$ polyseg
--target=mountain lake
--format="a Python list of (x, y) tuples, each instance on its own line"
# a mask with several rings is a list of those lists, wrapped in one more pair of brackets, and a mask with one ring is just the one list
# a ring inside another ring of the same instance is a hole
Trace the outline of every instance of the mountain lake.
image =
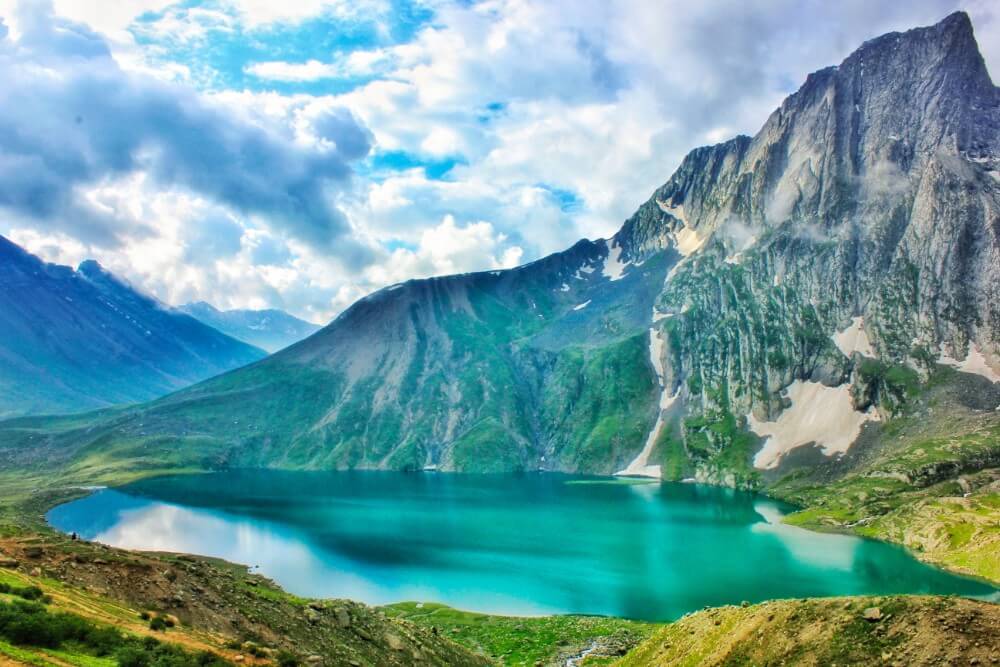
[(294, 594), (310, 597), (348, 598), (376, 605), (408, 600), (443, 603), (466, 610), (519, 615), (578, 613), (663, 621), (703, 607), (792, 597), (912, 593), (954, 594), (1000, 600), (1000, 593), (990, 585), (922, 564), (898, 546), (846, 535), (815, 533), (780, 523), (791, 507), (755, 494), (701, 485), (551, 474), (494, 475), (382, 472), (292, 472), (267, 470), (160, 477), (94, 493), (50, 510), (47, 519), (57, 529), (121, 548), (202, 554), (245, 564)]

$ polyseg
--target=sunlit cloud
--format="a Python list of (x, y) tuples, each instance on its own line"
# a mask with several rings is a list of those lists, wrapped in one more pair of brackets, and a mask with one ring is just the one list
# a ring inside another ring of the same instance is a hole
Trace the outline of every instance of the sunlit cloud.
[[(323, 322), (367, 292), (410, 277), (502, 267), (562, 249), (582, 237), (608, 237), (696, 146), (756, 131), (771, 110), (813, 70), (836, 63), (866, 39), (888, 31), (933, 23), (959, 6), (955, 0), (890, 3), (710, 2), (576, 2), (405, 0), (358, 2), (219, 0), (180, 3), (140, 0), (116, 4), (71, 0), (17, 5), (0, 0), (0, 73), (15, 104), (0, 108), (0, 231), (54, 261), (91, 256), (169, 303), (203, 299), (221, 307), (278, 307)], [(1000, 67), (1000, 20), (990, 2), (965, 3), (990, 67)]]

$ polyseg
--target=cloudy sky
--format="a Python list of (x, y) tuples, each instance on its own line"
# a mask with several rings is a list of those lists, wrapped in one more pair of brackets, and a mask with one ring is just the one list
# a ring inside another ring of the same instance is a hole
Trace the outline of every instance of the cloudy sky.
[(756, 131), (768, 113), (812, 71), (838, 62), (862, 42), (885, 32), (933, 23), (960, 7), (970, 12), (989, 68), (1000, 72), (1000, 6), (992, 0), (827, 1), (689, 2), (682, 0), (281, 0), (0, 0), (0, 232), (50, 261), (72, 264), (90, 256), (170, 304), (204, 299), (221, 308), (279, 307), (321, 324), (371, 290), (412, 277), (512, 266), (563, 248), (582, 237), (607, 237), (664, 180), (692, 147)]

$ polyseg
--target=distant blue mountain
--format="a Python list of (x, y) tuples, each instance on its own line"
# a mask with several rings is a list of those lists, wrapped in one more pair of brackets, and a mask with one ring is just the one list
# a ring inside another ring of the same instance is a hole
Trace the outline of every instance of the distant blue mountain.
[(318, 331), (321, 327), (293, 316), (283, 311), (275, 309), (255, 310), (233, 310), (221, 311), (203, 301), (182, 305), (178, 309), (219, 330), (233, 337), (271, 352), (275, 352), (303, 339)]
[(0, 235), (0, 416), (76, 411), (147, 400), (265, 357), (264, 351), (233, 338), (134, 289), (90, 259), (74, 270), (70, 267), (45, 263)]

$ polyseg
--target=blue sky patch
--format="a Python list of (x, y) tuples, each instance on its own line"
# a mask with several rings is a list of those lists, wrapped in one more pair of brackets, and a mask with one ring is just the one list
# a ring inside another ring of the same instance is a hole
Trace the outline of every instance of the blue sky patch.
[(559, 204), (561, 210), (566, 213), (570, 213), (578, 211), (582, 208), (584, 202), (572, 191), (543, 183), (539, 183), (535, 185), (549, 192), (552, 196)]
[[(228, 89), (271, 90), (281, 93), (337, 94), (348, 91), (372, 80), (374, 75), (348, 76), (307, 81), (282, 81), (258, 77), (246, 69), (256, 63), (276, 61), (303, 63), (313, 60), (329, 64), (352, 53), (409, 42), (434, 16), (430, 11), (408, 0), (393, 0), (389, 11), (383, 15), (359, 16), (353, 19), (344, 19), (328, 13), (296, 22), (281, 22), (251, 27), (245, 26), (237, 12), (227, 3), (216, 0), (188, 0), (170, 6), (161, 11), (144, 13), (131, 24), (130, 31), (139, 45), (146, 47), (153, 62), (179, 63), (189, 68), (196, 83), (203, 88), (214, 90)], [(191, 27), (187, 34), (165, 27), (179, 22)]]
[(453, 157), (438, 159), (424, 159), (411, 153), (403, 151), (386, 151), (377, 152), (370, 157), (368, 163), (371, 170), (375, 173), (386, 171), (403, 171), (416, 168), (422, 168), (429, 180), (442, 180), (456, 165), (468, 163), (463, 158)]

